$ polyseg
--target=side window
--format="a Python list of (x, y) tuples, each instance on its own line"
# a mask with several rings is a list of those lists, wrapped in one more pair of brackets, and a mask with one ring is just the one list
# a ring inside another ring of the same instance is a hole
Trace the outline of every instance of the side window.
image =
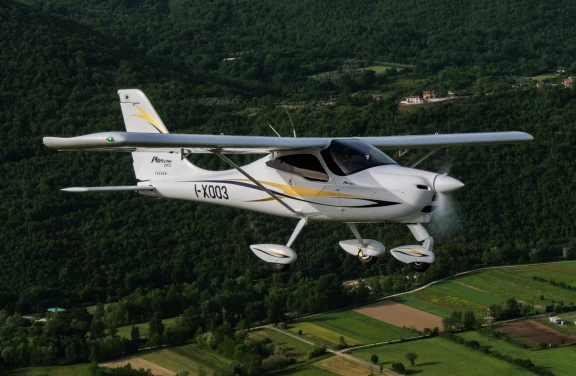
[(266, 162), (267, 166), (283, 171), (295, 174), (303, 177), (309, 180), (316, 181), (328, 181), (328, 175), (317, 157), (311, 154), (297, 154), (293, 155), (282, 156), (270, 161)]

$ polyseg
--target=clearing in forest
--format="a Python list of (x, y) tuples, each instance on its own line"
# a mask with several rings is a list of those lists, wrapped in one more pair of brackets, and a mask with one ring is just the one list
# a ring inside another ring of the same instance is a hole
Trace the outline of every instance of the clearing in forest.
[(427, 312), (390, 300), (384, 300), (353, 310), (356, 312), (399, 327), (410, 328), (415, 328), (420, 331), (426, 328), (442, 327), (442, 318)]

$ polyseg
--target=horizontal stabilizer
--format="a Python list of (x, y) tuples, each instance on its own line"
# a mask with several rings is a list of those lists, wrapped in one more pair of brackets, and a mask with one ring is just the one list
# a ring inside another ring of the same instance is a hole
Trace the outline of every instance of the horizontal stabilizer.
[(127, 191), (150, 191), (156, 189), (152, 186), (109, 186), (107, 187), (75, 187), (63, 188), (62, 191), (78, 193), (91, 192), (104, 192)]

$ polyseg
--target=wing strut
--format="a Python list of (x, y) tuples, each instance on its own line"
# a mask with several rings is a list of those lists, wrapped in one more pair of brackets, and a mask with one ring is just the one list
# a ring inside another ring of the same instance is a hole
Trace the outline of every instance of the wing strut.
[(307, 217), (304, 213), (300, 213), (295, 210), (283, 201), (276, 195), (268, 189), (246, 172), (239, 166), (227, 157), (218, 151), (212, 151), (212, 152), (241, 173), (265, 192), (294, 214), (302, 219), (307, 219)]

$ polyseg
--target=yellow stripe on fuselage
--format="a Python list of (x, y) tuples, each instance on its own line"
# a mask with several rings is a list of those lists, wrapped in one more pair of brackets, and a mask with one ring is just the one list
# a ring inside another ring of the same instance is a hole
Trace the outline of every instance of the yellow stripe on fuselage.
[[(282, 190), (285, 195), (296, 197), (336, 197), (359, 198), (371, 198), (369, 197), (361, 196), (336, 192), (326, 191), (293, 186), (271, 182), (265, 181), (259, 181), (260, 184), (271, 186)], [(232, 179), (234, 180), (246, 182), (252, 182), (248, 179)]]

